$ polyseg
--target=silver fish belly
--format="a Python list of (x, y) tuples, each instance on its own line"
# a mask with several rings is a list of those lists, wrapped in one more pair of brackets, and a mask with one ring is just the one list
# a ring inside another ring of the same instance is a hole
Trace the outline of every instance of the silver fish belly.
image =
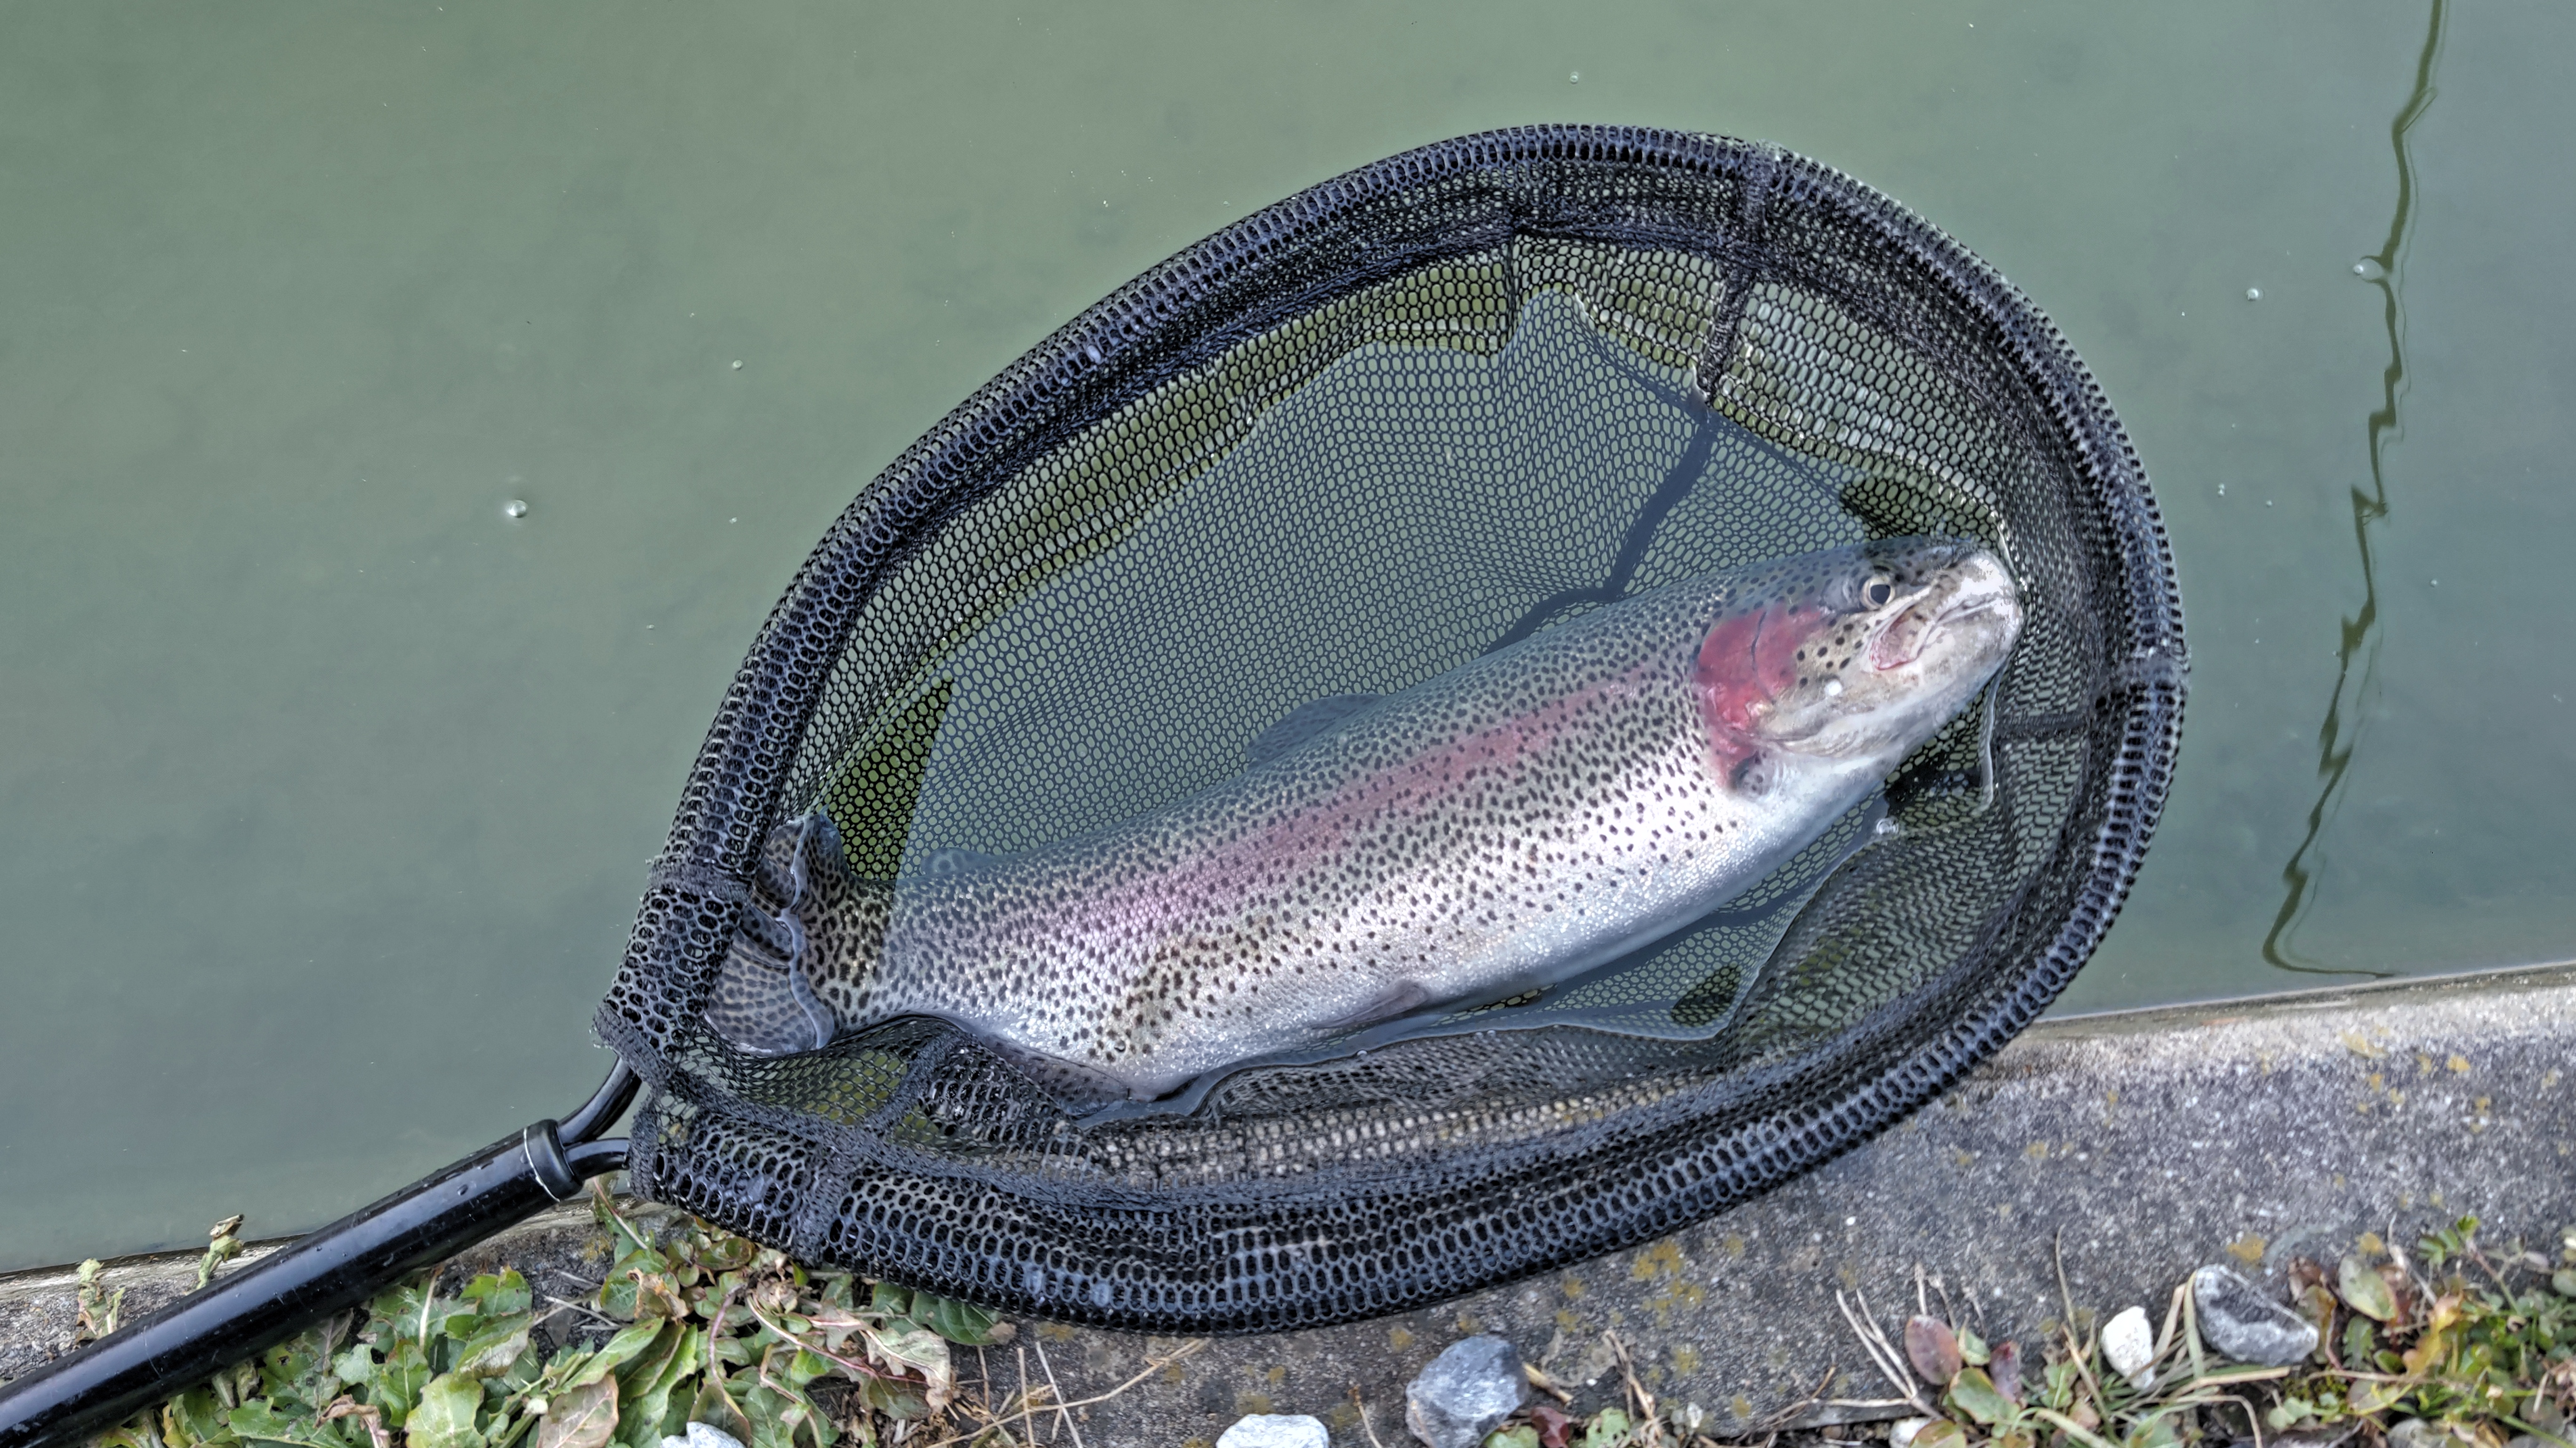
[(710, 1023), (748, 1050), (795, 1049), (899, 1015), (941, 1016), (1010, 1053), (1148, 1100), (1233, 1063), (1299, 1049), (1425, 1005), (1485, 1001), (1555, 982), (1676, 930), (1752, 886), (1861, 799), (1980, 690), (2010, 650), (2021, 614), (2009, 577), (1992, 555), (1958, 541), (1913, 539), (1842, 549), (1675, 585), (1607, 607), (1376, 702), (1334, 701), (1330, 726), (1238, 775), (1153, 814), (1019, 856), (878, 882), (818, 870), (793, 907), (795, 973), (738, 956), (720, 983)]

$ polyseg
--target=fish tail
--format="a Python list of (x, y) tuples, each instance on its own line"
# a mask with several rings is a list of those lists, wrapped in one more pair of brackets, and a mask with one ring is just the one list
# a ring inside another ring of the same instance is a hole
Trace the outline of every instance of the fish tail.
[(775, 1056), (819, 1049), (860, 1020), (868, 1004), (891, 913), (893, 882), (851, 878), (838, 867), (839, 852), (828, 822), (817, 812), (784, 823), (765, 851), (760, 880), (772, 900), (756, 887), (719, 970), (704, 1013), (709, 1026), (736, 1048), (752, 1055)]

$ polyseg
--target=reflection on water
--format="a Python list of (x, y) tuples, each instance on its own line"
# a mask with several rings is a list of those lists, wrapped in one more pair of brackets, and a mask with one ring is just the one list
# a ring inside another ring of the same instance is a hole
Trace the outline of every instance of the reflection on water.
[(2304, 836), (2282, 871), (2285, 895), (2261, 949), (2271, 965), (2292, 972), (2387, 977), (2395, 972), (2329, 968), (2297, 955), (2291, 938), (2312, 905), (2324, 826), (2340, 811), (2345, 783), (2376, 688), (2382, 632), (2371, 527), (2388, 516), (2388, 498), (2383, 466), (2385, 447), (2401, 435), (2399, 405), (2406, 388), (2402, 272), (2417, 192), (2408, 135), (2438, 94), (2433, 80), (2444, 34), (2445, 0), (2435, 0), (2412, 91), (2390, 127), (2398, 174), (2397, 198), (2388, 234), (2380, 250), (2354, 269), (2382, 292), (2388, 355), (2380, 404), (2367, 418), (2367, 448), (2370, 488), (2350, 488), (2350, 513), (2365, 597), (2359, 612), (2341, 621), (2335, 684), (2319, 735), (2319, 792), (2306, 817)]

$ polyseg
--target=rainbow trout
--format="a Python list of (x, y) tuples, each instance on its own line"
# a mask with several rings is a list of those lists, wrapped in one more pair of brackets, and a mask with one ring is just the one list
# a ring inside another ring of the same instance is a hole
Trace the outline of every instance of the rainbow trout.
[(1390, 696), (1339, 696), (1305, 707), (1255, 741), (1246, 771), (1147, 816), (1008, 858), (946, 856), (898, 881), (852, 879), (836, 869), (838, 850), (807, 848), (820, 816), (795, 821), (769, 856), (786, 908), (752, 920), (720, 974), (707, 1017), (718, 1033), (749, 1053), (784, 1055), (900, 1015), (945, 1017), (1043, 1077), (1147, 1101), (1232, 1063), (1298, 1050), (1426, 1006), (1488, 1002), (1556, 982), (1662, 937), (1746, 891), (1879, 787), (1902, 759), (1974, 700), (2014, 647), (2023, 615), (2014, 582), (1993, 554), (1961, 540), (1911, 538), (1830, 550), (1669, 586), (1598, 610)]

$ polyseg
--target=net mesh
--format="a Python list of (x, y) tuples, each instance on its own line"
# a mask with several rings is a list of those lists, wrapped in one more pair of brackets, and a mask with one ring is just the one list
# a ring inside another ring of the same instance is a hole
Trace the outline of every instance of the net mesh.
[[(1391, 1312), (1648, 1239), (1762, 1191), (1897, 1120), (1996, 1048), (2054, 999), (2108, 928), (2165, 794), (2180, 721), (2184, 652), (2169, 556), (2143, 473), (2100, 394), (2055, 330), (1995, 273), (1898, 205), (1827, 168), (1763, 145), (1661, 131), (1549, 126), (1450, 140), (1361, 169), (1246, 219), (1131, 282), (1006, 370), (887, 468), (833, 525), (763, 628), (704, 744), (598, 1028), (649, 1083), (631, 1161), (638, 1190), (813, 1259), (1051, 1318), (1166, 1332), (1286, 1329)], [(1310, 699), (1399, 690), (1531, 633), (1656, 585), (1814, 548), (1927, 532), (1977, 538), (2006, 561), (2025, 594), (2022, 638), (1987, 701), (1915, 753), (1889, 787), (1755, 890), (1690, 929), (1532, 1000), (1438, 1018), (1362, 1054), (1259, 1066), (1217, 1079), (1189, 1109), (1081, 1119), (977, 1041), (933, 1020), (896, 1020), (785, 1059), (739, 1055), (700, 1019), (715, 974), (752, 908), (778, 909), (759, 858), (785, 820), (825, 810), (857, 874), (889, 877), (943, 850), (1012, 853), (1134, 817), (1241, 771), (1247, 741)]]

